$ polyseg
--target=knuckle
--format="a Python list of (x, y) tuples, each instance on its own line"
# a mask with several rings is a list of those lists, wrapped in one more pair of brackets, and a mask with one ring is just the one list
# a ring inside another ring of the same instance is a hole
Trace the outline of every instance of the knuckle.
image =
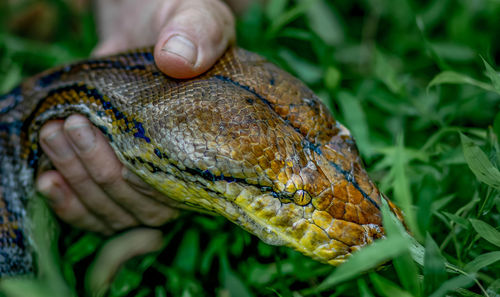
[[(215, 13), (213, 8), (208, 8), (201, 6), (186, 6), (179, 11), (178, 15), (174, 18), (173, 22), (178, 24), (181, 27), (187, 28), (191, 28), (197, 31), (202, 30), (203, 34), (207, 34), (211, 35), (218, 31), (222, 32), (221, 24), (219, 20), (218, 21), (219, 16)], [(197, 22), (193, 22), (193, 20), (197, 20)]]
[(116, 167), (118, 166), (101, 166), (103, 167), (95, 170), (92, 170), (91, 174), (94, 181), (101, 186), (105, 187), (110, 186), (118, 182), (118, 180), (122, 178), (121, 171), (122, 170)]
[(74, 197), (68, 197), (68, 199), (65, 199), (56, 204), (51, 204), (51, 207), (56, 214), (64, 221), (71, 225), (79, 227), (79, 223), (87, 220), (90, 215), (85, 211), (75, 205)]
[(224, 25), (228, 25), (233, 26), (235, 21), (234, 16), (231, 10), (227, 4), (226, 3), (219, 0), (212, 0), (214, 9), (216, 9), (219, 13), (221, 18), (224, 23)]
[(87, 221), (89, 216), (92, 216), (87, 212), (83, 211), (79, 211), (70, 203), (64, 203), (66, 204), (60, 206), (57, 210), (55, 210), (58, 215), (62, 218), (66, 218), (66, 221), (71, 224), (77, 226), (81, 222)]
[(167, 221), (163, 216), (156, 215), (154, 216), (146, 216), (143, 218), (141, 218), (141, 222), (145, 225), (153, 227), (158, 227), (162, 225)]
[(64, 126), (71, 126), (69, 127), (76, 125), (86, 125), (90, 124), (90, 121), (84, 116), (80, 114), (71, 114), (64, 122)]
[(116, 220), (108, 221), (108, 224), (112, 230), (118, 231), (131, 228), (139, 225), (139, 223), (137, 220), (130, 216), (131, 217), (123, 217), (119, 219), (121, 220)]
[(145, 215), (140, 218), (141, 223), (148, 226), (154, 227), (158, 227), (163, 225), (175, 217), (175, 211), (170, 209), (167, 210), (163, 209), (157, 209)]
[[(82, 170), (67, 170), (63, 172), (61, 172), (61, 173), (64, 178), (72, 185), (79, 185), (88, 183), (90, 179), (89, 175), (84, 171)], [(77, 160), (72, 160), (68, 163), (76, 162), (80, 162)]]
[(52, 134), (57, 131), (62, 131), (63, 129), (63, 125), (62, 121), (58, 120), (52, 120), (45, 123), (44, 123), (40, 130), (40, 132), (39, 134), (41, 139), (45, 139)]

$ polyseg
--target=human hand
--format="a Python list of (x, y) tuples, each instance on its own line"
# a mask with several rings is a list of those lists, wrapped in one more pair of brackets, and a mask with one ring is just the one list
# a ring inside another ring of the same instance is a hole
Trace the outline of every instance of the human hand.
[[(57, 170), (44, 172), (38, 176), (36, 183), (37, 188), (48, 200), (55, 213), (64, 221), (76, 227), (105, 234), (142, 224), (150, 226), (161, 225), (176, 216), (177, 211), (169, 206), (161, 203), (166, 198), (157, 199), (160, 195), (122, 165), (117, 158), (103, 134), (81, 115), (73, 115), (64, 120), (57, 120), (46, 123), (40, 131), (40, 145)], [(152, 0), (146, 1), (123, 0), (119, 1), (96, 1), (98, 8), (98, 24), (101, 40), (95, 50), (95, 55), (107, 55), (133, 48), (155, 44), (154, 57), (157, 65), (165, 74), (177, 78), (187, 78), (196, 76), (208, 70), (222, 54), (235, 37), (233, 15), (226, 5), (218, 0)]]

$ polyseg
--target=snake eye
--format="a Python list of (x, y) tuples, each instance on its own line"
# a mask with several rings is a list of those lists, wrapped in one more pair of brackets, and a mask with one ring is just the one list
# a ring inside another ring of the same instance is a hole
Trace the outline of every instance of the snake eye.
[(303, 190), (298, 190), (293, 194), (294, 203), (300, 206), (302, 206), (306, 205), (310, 202), (312, 198), (309, 193)]

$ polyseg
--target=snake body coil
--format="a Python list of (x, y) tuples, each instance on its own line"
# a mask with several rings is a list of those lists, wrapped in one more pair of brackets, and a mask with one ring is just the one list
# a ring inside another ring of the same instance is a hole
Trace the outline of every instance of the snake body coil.
[[(25, 209), (33, 190), (33, 181), (41, 153), (38, 143), (38, 131), (43, 123), (52, 118), (63, 118), (73, 113), (83, 113), (107, 136), (118, 157), (128, 168), (166, 196), (179, 202), (187, 208), (222, 215), (270, 244), (287, 245), (317, 260), (334, 265), (341, 263), (354, 251), (384, 235), (380, 210), (382, 197), (363, 169), (357, 150), (348, 130), (334, 119), (316, 96), (298, 80), (257, 55), (232, 47), (211, 70), (199, 77), (189, 80), (174, 80), (163, 75), (155, 66), (151, 49), (85, 61), (47, 71), (26, 81), (9, 93), (0, 97), (0, 275), (26, 274), (34, 270), (28, 236)], [(388, 201), (393, 212), (401, 219), (400, 211)]]

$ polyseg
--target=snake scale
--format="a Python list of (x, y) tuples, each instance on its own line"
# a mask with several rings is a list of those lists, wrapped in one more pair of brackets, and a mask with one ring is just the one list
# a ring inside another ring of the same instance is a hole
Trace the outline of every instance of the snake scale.
[[(384, 237), (380, 208), (382, 196), (363, 168), (354, 142), (348, 130), (333, 118), (319, 98), (300, 81), (256, 54), (233, 47), (205, 74), (190, 80), (175, 80), (164, 75), (155, 66), (151, 49), (137, 50), (109, 57), (87, 60), (49, 70), (27, 80), (7, 94), (0, 96), (0, 276), (34, 273), (33, 264), (34, 249), (30, 243), (26, 206), (33, 193), (33, 182), (41, 154), (37, 133), (43, 123), (50, 119), (66, 117), (74, 112), (85, 115), (105, 134), (118, 157), (129, 169), (166, 196), (179, 202), (187, 208), (221, 215), (270, 244), (288, 246), (319, 261), (333, 265), (341, 264), (355, 251), (378, 238)], [(393, 203), (387, 201), (392, 211), (402, 220), (401, 213)]]

